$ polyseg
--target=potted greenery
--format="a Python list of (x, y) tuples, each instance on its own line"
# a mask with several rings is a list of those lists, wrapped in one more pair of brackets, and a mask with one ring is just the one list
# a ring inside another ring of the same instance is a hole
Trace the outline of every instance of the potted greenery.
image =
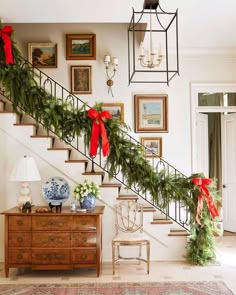
[(99, 198), (100, 196), (100, 190), (97, 182), (90, 182), (86, 180), (84, 182), (75, 186), (74, 191), (74, 198), (81, 203), (80, 204), (81, 209), (86, 209), (91, 211), (95, 209), (96, 203), (96, 198)]

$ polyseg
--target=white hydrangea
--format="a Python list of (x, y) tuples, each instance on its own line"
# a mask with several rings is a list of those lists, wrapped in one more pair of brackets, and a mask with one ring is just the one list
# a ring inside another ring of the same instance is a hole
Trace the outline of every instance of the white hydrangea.
[(98, 183), (94, 182), (88, 182), (86, 179), (83, 183), (76, 185), (76, 187), (74, 189), (74, 198), (78, 201), (83, 201), (83, 200), (87, 195), (91, 194), (95, 195), (96, 198), (100, 198), (100, 191)]

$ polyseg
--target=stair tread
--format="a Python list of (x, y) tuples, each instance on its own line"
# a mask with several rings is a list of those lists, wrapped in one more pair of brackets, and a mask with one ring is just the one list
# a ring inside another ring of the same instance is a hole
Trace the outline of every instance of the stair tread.
[(48, 150), (73, 150), (70, 148), (48, 148)]
[(173, 221), (172, 220), (160, 219), (159, 220), (155, 219), (150, 223), (153, 224), (173, 224)]
[(64, 162), (69, 163), (87, 163), (90, 161), (83, 159), (85, 160), (80, 159), (82, 160), (67, 160)]
[(104, 184), (100, 185), (100, 187), (121, 187), (122, 185), (118, 183), (117, 184), (111, 183), (112, 184), (106, 183), (102, 183)]
[(37, 126), (37, 124), (35, 123), (15, 123), (12, 125), (17, 126)]
[(53, 136), (49, 135), (32, 135), (29, 137), (34, 138), (55, 138)]
[(10, 111), (0, 111), (1, 114), (14, 114), (14, 112)]
[(119, 195), (117, 199), (118, 200), (135, 200), (139, 199), (139, 197), (135, 195)]
[(168, 236), (188, 236), (189, 234), (187, 230), (183, 229), (175, 229), (171, 228), (169, 233)]
[(187, 231), (185, 232), (181, 232), (169, 233), (168, 236), (188, 236), (189, 234)]
[(143, 211), (146, 212), (156, 212), (156, 209), (154, 207), (150, 206), (143, 206)]
[(81, 174), (83, 175), (105, 175), (105, 172), (99, 171), (101, 172), (97, 171), (99, 172), (85, 172)]

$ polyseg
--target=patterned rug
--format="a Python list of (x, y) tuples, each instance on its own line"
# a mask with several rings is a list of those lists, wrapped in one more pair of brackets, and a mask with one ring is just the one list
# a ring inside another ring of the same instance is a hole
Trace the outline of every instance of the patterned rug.
[(223, 282), (217, 281), (203, 281), (201, 282), (160, 282), (126, 283), (107, 283), (85, 284), (18, 284), (0, 284), (0, 294), (3, 295), (75, 295), (234, 295)]

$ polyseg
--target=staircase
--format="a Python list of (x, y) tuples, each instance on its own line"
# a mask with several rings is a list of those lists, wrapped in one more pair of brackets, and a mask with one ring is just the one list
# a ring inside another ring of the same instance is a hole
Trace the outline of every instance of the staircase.
[[(41, 186), (47, 179), (53, 176), (60, 176), (64, 178), (69, 182), (71, 189), (71, 195), (68, 201), (63, 205), (69, 205), (73, 200), (72, 191), (76, 183), (81, 182), (85, 179), (98, 182), (100, 184), (102, 199), (97, 201), (98, 204), (103, 204), (106, 206), (103, 218), (103, 261), (111, 261), (111, 241), (114, 235), (114, 219), (113, 208), (114, 204), (121, 200), (130, 199), (134, 199), (144, 204), (145, 208), (144, 221), (144, 228), (146, 233), (150, 236), (151, 242), (151, 260), (180, 260), (184, 259), (187, 234), (186, 230), (162, 212), (150, 204), (150, 200), (141, 197), (132, 190), (127, 190), (124, 184), (119, 181), (116, 176), (110, 180), (108, 173), (100, 167), (96, 165), (87, 157), (71, 147), (71, 145), (61, 140), (51, 132), (46, 132), (41, 125), (38, 126), (34, 120), (28, 116), (18, 116), (12, 110), (12, 106), (2, 94), (0, 97), (0, 135), (7, 144), (6, 148), (12, 151), (12, 158), (9, 162), (16, 161), (18, 157), (14, 151), (15, 150), (22, 155), (26, 154), (35, 157), (38, 164), (42, 179), (40, 184), (34, 183), (35, 191), (33, 195), (33, 202), (38, 205), (45, 205), (47, 204), (41, 195)], [(12, 201), (11, 207), (16, 205), (16, 199)], [(168, 208), (168, 211), (176, 210), (175, 204), (173, 209)]]

